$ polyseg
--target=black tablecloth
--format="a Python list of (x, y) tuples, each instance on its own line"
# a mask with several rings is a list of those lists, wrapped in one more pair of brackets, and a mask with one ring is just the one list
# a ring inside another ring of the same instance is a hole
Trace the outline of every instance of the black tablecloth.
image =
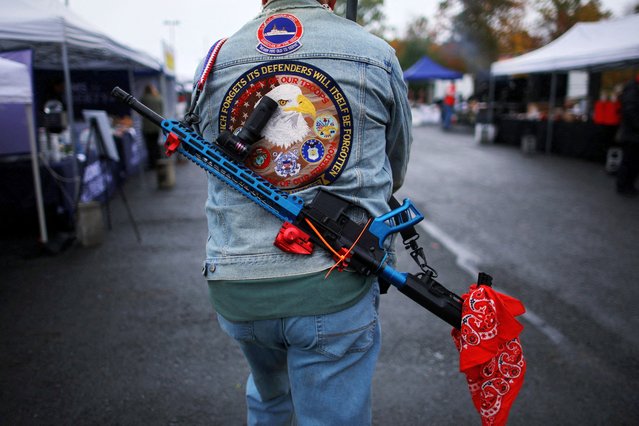
[[(43, 201), (48, 226), (54, 228), (72, 229), (77, 196), (74, 178), (76, 173), (84, 171), (84, 176), (80, 201), (97, 200), (103, 202), (115, 192), (119, 167), (117, 163), (110, 164), (98, 161), (97, 155), (92, 153), (85, 164), (76, 161), (70, 155), (57, 162), (40, 165), (40, 173)], [(0, 163), (0, 229), (16, 234), (22, 226), (37, 229), (37, 216), (36, 201), (31, 160), (26, 158), (19, 160)]]
[[(550, 153), (600, 162), (605, 162), (607, 149), (614, 145), (614, 137), (617, 126), (598, 125), (591, 122), (577, 122), (555, 121), (552, 125), (552, 133)], [(494, 143), (520, 146), (523, 135), (533, 135), (536, 139), (536, 148), (538, 152), (546, 152), (547, 131), (548, 121), (532, 120), (525, 120), (510, 118), (499, 118), (496, 123), (497, 131)]]
[[(36, 202), (31, 161), (28, 157), (20, 160), (0, 162), (0, 229), (5, 234), (17, 235), (23, 233), (36, 232), (38, 228)], [(50, 165), (50, 169), (41, 165), (40, 170), (42, 193), (48, 227), (72, 228), (72, 208), (74, 204), (74, 182), (65, 180), (73, 178), (73, 161), (71, 157)]]
[(118, 135), (114, 136), (120, 159), (120, 165), (123, 178), (136, 174), (142, 171), (146, 160), (146, 152), (142, 138), (133, 130), (128, 130)]
[[(79, 201), (83, 202), (96, 200), (102, 202), (113, 196), (118, 185), (123, 185), (128, 176), (141, 172), (145, 164), (146, 152), (141, 138), (131, 129), (114, 136), (120, 159), (119, 163), (108, 160), (100, 161), (94, 146), (84, 162), (77, 161), (71, 156), (64, 157), (60, 161), (40, 164), (41, 185), (47, 223), (49, 227), (73, 228), (75, 208), (78, 201), (77, 186), (73, 179), (77, 172), (84, 176), (80, 192)], [(18, 159), (5, 159), (0, 162), (0, 228), (3, 232), (20, 233), (20, 227), (38, 229), (36, 202), (31, 161), (28, 155)]]

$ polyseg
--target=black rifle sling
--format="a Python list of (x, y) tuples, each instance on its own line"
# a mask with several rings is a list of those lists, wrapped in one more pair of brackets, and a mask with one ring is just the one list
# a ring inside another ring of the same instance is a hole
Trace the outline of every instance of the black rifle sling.
[[(438, 277), (436, 271), (428, 265), (425, 255), (424, 250), (417, 242), (419, 235), (414, 226), (410, 226), (400, 231), (404, 246), (409, 252), (411, 256), (420, 268), (423, 273), (428, 275), (432, 278)], [(402, 206), (401, 205), (398, 200), (392, 195), (388, 203), (392, 211)], [(411, 218), (405, 217), (404, 220), (407, 221)]]

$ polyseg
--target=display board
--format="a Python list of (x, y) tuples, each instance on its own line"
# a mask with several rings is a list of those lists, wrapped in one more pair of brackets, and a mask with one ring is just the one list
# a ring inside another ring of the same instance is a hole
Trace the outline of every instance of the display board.
[(120, 160), (107, 113), (102, 110), (83, 110), (83, 115), (88, 125), (91, 125), (92, 121), (95, 122), (97, 134), (93, 134), (93, 139), (87, 142), (95, 145), (98, 150), (99, 154), (104, 156), (116, 162)]

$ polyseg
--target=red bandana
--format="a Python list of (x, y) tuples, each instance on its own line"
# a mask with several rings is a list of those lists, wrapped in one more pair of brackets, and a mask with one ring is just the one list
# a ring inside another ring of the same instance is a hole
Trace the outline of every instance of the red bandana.
[(461, 330), (453, 329), (452, 335), (460, 354), (460, 371), (466, 374), (468, 384), (474, 405), (482, 417), (482, 425), (505, 425), (512, 405), (523, 384), (526, 366), (521, 344), (518, 337), (523, 327), (514, 317), (525, 313), (524, 305), (518, 300), (498, 292), (487, 286), (480, 286), (473, 284), (467, 294), (463, 295), (462, 318)]

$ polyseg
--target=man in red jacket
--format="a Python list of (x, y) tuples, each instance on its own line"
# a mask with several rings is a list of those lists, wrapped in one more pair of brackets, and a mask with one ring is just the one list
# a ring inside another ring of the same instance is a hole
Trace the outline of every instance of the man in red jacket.
[(442, 125), (444, 130), (449, 130), (451, 125), (453, 113), (454, 113), (455, 97), (456, 92), (455, 83), (451, 82), (447, 88), (443, 101), (442, 109)]

